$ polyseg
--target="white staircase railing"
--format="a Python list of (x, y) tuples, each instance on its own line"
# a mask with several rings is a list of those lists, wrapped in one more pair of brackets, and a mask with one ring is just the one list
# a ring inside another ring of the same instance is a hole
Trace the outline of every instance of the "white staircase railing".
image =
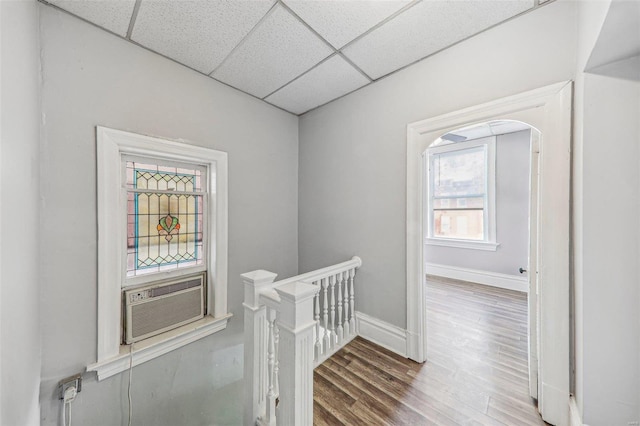
[(245, 385), (245, 425), (311, 425), (313, 421), (313, 369), (356, 336), (354, 279), (356, 271), (363, 263), (357, 255), (349, 261), (275, 282), (277, 274), (262, 270), (242, 274), (245, 292), (244, 308), (245, 342), (244, 363)]

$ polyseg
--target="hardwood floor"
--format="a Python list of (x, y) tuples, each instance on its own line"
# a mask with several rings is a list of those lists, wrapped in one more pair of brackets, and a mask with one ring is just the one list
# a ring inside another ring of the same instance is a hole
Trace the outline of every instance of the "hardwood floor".
[(427, 363), (419, 364), (404, 358), (359, 337), (322, 364), (314, 371), (314, 425), (544, 425), (528, 392), (527, 337), (527, 298), (523, 293), (433, 277), (429, 277), (427, 287), (428, 331)]

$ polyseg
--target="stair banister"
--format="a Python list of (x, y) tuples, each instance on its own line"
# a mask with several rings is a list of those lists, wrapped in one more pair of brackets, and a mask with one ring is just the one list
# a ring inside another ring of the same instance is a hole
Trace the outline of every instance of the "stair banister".
[(362, 266), (362, 262), (361, 258), (357, 256), (353, 256), (350, 260), (326, 267), (288, 278), (281, 280), (276, 283), (278, 286), (292, 282), (301, 281), (299, 282), (310, 283), (316, 281), (321, 278), (327, 277), (338, 271), (344, 270), (357, 269)]
[(278, 274), (262, 270), (242, 274), (245, 295), (244, 308), (244, 359), (245, 401), (244, 422), (248, 425), (253, 425), (258, 417), (266, 413), (267, 371), (267, 359), (263, 355), (267, 352), (268, 336), (266, 307), (260, 300), (260, 294), (273, 287), (273, 283)]
[(245, 294), (244, 308), (245, 332), (244, 370), (245, 376), (245, 401), (244, 424), (249, 426), (302, 425), (313, 424), (313, 369), (355, 336), (354, 299), (353, 279), (356, 271), (362, 264), (361, 258), (354, 256), (351, 260), (307, 273), (275, 282), (277, 274), (262, 270), (242, 274)]
[(299, 282), (278, 286), (276, 290), (281, 300), (280, 309), (277, 314), (277, 320), (280, 333), (279, 362), (281, 366), (287, 366), (280, 370), (279, 378), (280, 388), (280, 405), (278, 413), (278, 423), (284, 425), (313, 425), (313, 390), (314, 344), (313, 329), (315, 325), (313, 310), (313, 299), (320, 289), (316, 286)]

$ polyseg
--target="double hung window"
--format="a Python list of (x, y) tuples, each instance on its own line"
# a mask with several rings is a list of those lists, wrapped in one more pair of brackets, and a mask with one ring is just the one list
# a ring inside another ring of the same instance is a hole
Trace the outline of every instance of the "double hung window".
[(98, 317), (97, 362), (87, 367), (88, 371), (96, 371), (100, 380), (225, 328), (230, 315), (227, 309), (227, 217), (228, 213), (227, 170), (227, 153), (189, 144), (99, 127), (97, 131), (98, 174)]
[(471, 141), (438, 145), (429, 149), (426, 156), (428, 163), (428, 234), (427, 243), (470, 248), (495, 249), (495, 136)]

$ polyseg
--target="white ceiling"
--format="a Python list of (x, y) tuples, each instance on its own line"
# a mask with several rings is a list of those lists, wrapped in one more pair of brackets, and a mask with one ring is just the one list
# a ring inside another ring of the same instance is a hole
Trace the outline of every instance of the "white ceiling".
[(434, 145), (437, 145), (469, 141), (492, 136), (496, 136), (531, 129), (529, 125), (518, 121), (508, 120), (495, 120), (489, 122), (478, 124), (455, 130), (444, 135), (439, 138)]
[(47, 2), (140, 45), (258, 98), (295, 114), (301, 114), (346, 94), (497, 24), (536, 7), (545, 0), (47, 0)]

